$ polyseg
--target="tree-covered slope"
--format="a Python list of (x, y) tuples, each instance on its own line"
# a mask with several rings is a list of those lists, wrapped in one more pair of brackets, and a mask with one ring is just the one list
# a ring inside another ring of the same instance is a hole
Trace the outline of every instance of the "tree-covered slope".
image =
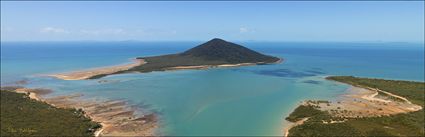
[(221, 39), (215, 38), (205, 43), (193, 48), (186, 51), (180, 54), (182, 56), (188, 56), (197, 57), (201, 58), (205, 60), (223, 61), (230, 64), (241, 63), (250, 63), (263, 62), (267, 63), (274, 62), (278, 61), (279, 59), (275, 57), (265, 55), (252, 50), (237, 44), (225, 41)]
[(48, 104), (31, 99), (25, 94), (2, 90), (1, 92), (1, 111), (0, 115), (1, 119), (1, 130), (0, 135), (3, 136), (93, 136), (96, 129), (100, 127), (100, 124), (92, 121), (88, 118), (84, 116), (83, 111), (72, 109), (63, 109), (54, 107)]

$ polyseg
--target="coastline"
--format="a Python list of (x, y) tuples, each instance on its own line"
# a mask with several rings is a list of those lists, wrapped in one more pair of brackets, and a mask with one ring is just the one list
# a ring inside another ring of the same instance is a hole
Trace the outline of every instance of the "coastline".
[(179, 66), (166, 68), (167, 72), (169, 70), (177, 70), (194, 69), (201, 69), (218, 68), (232, 67), (249, 66), (258, 65), (258, 63), (239, 63), (237, 64), (229, 64), (213, 65), (206, 65), (190, 66)]
[(133, 63), (121, 65), (118, 65), (106, 67), (93, 68), (84, 70), (69, 72), (56, 74), (46, 75), (52, 77), (53, 77), (64, 80), (84, 80), (97, 75), (106, 75), (114, 73), (120, 71), (124, 71), (134, 67), (142, 65), (146, 63), (145, 60), (141, 59), (132, 59)]
[(39, 101), (43, 102), (43, 101), (40, 96), (43, 95), (45, 95), (51, 93), (52, 91), (48, 89), (33, 89), (21, 87), (17, 87), (14, 91), (17, 93), (21, 93), (28, 94), (29, 98)]
[[(368, 87), (357, 85), (347, 84), (351, 86), (345, 91), (348, 92), (338, 97), (337, 102), (323, 101), (314, 101), (310, 100), (304, 101), (298, 106), (313, 106), (317, 109), (321, 111), (326, 111), (333, 117), (340, 120), (323, 121), (324, 124), (338, 123), (342, 123), (350, 119), (360, 118), (367, 117), (377, 117), (388, 116), (398, 114), (403, 114), (411, 112), (415, 112), (424, 108), (419, 105), (411, 103), (407, 98), (385, 91), (375, 88)], [(296, 126), (301, 125), (311, 117), (306, 117), (302, 119), (295, 122), (289, 122), (292, 123), (284, 128), (284, 137), (288, 136), (290, 129)], [(340, 82), (346, 84), (346, 83)]]
[(85, 116), (93, 121), (97, 122), (103, 126), (97, 129), (94, 133), (95, 137), (102, 136), (155, 136), (157, 127), (158, 129), (157, 116), (154, 114), (150, 114), (138, 116), (134, 113), (136, 109), (131, 109), (127, 102), (119, 100), (110, 100), (101, 102), (82, 100), (77, 99), (83, 95), (81, 94), (75, 94), (62, 96), (58, 96), (49, 98), (43, 98), (42, 95), (46, 95), (52, 91), (46, 92), (43, 91), (47, 89), (34, 89), (18, 87), (13, 92), (28, 94), (30, 98), (41, 102), (44, 102), (52, 106), (59, 108), (72, 108), (83, 111)]
[[(70, 72), (57, 74), (47, 75), (49, 76), (64, 80), (85, 80), (100, 75), (108, 75), (112, 74), (116, 72), (129, 70), (129, 69), (149, 63), (143, 59), (133, 59), (134, 63), (125, 65), (119, 65), (115, 66), (107, 67), (96, 68), (79, 71)], [(215, 65), (207, 65), (185, 66), (178, 66), (165, 68), (164, 71), (178, 70), (193, 69), (206, 69), (213, 68), (232, 67), (251, 66), (256, 65), (273, 64), (277, 64), (282, 63), (284, 59), (280, 58), (279, 59), (279, 60), (275, 62), (269, 63), (262, 62), (250, 63), (227, 64)]]
[(285, 127), (284, 130), (284, 136), (282, 137), (288, 137), (289, 133), (289, 130), (294, 127), (302, 124), (310, 118), (308, 117), (306, 118), (302, 118), (304, 119), (294, 122), (290, 122), (290, 124)]

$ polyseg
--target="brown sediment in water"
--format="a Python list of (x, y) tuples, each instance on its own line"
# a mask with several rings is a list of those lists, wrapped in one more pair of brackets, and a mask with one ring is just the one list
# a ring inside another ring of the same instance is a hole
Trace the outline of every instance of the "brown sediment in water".
[(16, 87), (15, 92), (24, 93), (30, 94), (30, 98), (45, 102), (56, 107), (65, 108), (69, 108), (82, 109), (85, 113), (87, 117), (89, 117), (94, 121), (99, 122), (103, 127), (95, 132), (95, 136), (154, 136), (157, 134), (155, 132), (158, 127), (158, 119), (156, 115), (152, 113), (146, 114), (136, 115), (136, 109), (129, 106), (127, 102), (122, 100), (112, 100), (100, 101), (96, 100), (82, 99), (83, 94), (75, 94), (52, 97), (44, 97), (40, 95), (45, 95), (51, 92), (51, 90), (41, 89), (17, 88)]

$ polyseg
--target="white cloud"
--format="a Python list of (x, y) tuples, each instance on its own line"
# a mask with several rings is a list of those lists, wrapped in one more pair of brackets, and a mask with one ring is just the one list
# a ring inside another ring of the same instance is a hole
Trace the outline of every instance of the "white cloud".
[(115, 35), (126, 34), (127, 32), (123, 29), (101, 29), (91, 30), (87, 30), (83, 29), (85, 30), (81, 30), (79, 31), (83, 34), (94, 35), (112, 35), (110, 34)]
[(245, 33), (249, 32), (249, 29), (244, 27), (240, 27), (242, 28), (239, 28), (239, 32), (241, 33)]
[(70, 33), (70, 32), (62, 28), (48, 27), (47, 27), (40, 29), (40, 32), (43, 33)]

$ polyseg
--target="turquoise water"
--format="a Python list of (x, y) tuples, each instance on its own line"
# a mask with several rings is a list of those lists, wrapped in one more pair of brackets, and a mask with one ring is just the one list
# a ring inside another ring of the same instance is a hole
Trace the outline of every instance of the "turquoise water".
[(344, 93), (347, 86), (324, 80), (323, 77), (330, 75), (349, 75), (393, 79), (424, 81), (424, 44), (396, 43), (289, 43), (251, 42), (241, 43), (248, 47), (265, 53), (285, 58), (284, 64), (253, 66), (234, 68), (222, 68), (203, 70), (189, 70), (147, 73), (141, 74), (135, 73), (109, 76), (101, 79), (109, 80), (109, 83), (99, 83), (95, 80), (65, 81), (43, 76), (47, 74), (70, 71), (92, 67), (107, 66), (129, 62), (132, 57), (181, 52), (201, 42), (67, 42), (9, 42), (1, 45), (1, 85), (9, 85), (16, 81), (25, 79), (29, 81), (28, 87), (47, 87), (55, 90), (54, 95), (77, 93), (82, 93), (87, 97), (94, 97), (114, 99), (124, 99), (141, 107), (144, 111), (158, 113), (161, 119), (161, 128), (158, 132), (163, 135), (282, 135), (282, 128), (285, 124), (284, 119), (300, 101), (307, 99), (325, 99), (332, 100)]

